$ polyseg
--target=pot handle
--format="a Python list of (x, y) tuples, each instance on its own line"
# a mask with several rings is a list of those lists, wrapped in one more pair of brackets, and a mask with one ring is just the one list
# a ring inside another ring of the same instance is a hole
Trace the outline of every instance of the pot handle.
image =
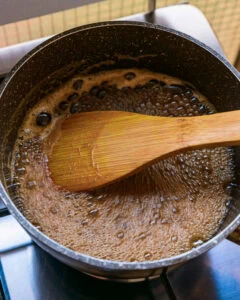
[(233, 242), (239, 245), (240, 245), (240, 225), (235, 231), (230, 234), (227, 238), (228, 239)]

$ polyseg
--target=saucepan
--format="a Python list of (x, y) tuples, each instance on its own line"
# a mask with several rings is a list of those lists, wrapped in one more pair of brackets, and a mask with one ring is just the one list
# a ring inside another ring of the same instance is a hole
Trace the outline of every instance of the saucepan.
[[(29, 234), (35, 243), (55, 258), (78, 270), (98, 277), (119, 280), (140, 280), (144, 278), (159, 275), (165, 267), (176, 266), (189, 260), (207, 251), (216, 245), (234, 231), (240, 223), (240, 190), (238, 186), (240, 179), (240, 151), (239, 147), (234, 147), (235, 177), (232, 189), (232, 200), (229, 206), (229, 212), (217, 232), (211, 239), (200, 246), (180, 255), (154, 261), (138, 262), (111, 261), (88, 256), (84, 254), (75, 252), (59, 244), (44, 234), (25, 218), (7, 186), (7, 180), (10, 176), (9, 162), (11, 161), (12, 152), (18, 129), (27, 111), (43, 95), (50, 92), (78, 70), (90, 68), (91, 72), (96, 72), (98, 67), (88, 68), (95, 65), (102, 69), (137, 67), (168, 74), (190, 82), (211, 101), (219, 112), (235, 110), (240, 109), (240, 74), (224, 58), (202, 43), (182, 33), (159, 26), (137, 22), (116, 21), (112, 22), (100, 23), (79, 27), (55, 36), (37, 47), (23, 58), (11, 71), (1, 86), (0, 99), (0, 159), (1, 165), (0, 176), (1, 180), (0, 195), (10, 212)], [(30, 97), (26, 96), (43, 81), (44, 83), (40, 90)], [(112, 63), (102, 63), (107, 61)]]

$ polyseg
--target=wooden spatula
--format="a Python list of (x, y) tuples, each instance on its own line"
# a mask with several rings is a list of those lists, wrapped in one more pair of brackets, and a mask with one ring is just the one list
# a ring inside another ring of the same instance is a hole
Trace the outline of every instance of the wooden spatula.
[(167, 117), (158, 117), (126, 112), (116, 111), (99, 111), (76, 114), (63, 121), (61, 129), (61, 135), (59, 139), (53, 147), (53, 151), (49, 158), (49, 168), (51, 172), (51, 176), (55, 183), (70, 191), (75, 191), (88, 190), (102, 186), (135, 172), (141, 168), (166, 155), (179, 150), (211, 145), (231, 145), (240, 144), (240, 110), (204, 116), (171, 118)]

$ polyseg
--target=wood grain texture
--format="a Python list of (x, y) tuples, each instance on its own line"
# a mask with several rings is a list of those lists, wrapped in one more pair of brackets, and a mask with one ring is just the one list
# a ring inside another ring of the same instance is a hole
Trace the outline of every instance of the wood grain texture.
[(138, 171), (141, 168), (166, 155), (179, 150), (211, 145), (231, 145), (240, 144), (240, 111), (235, 111), (205, 116), (172, 118), (166, 117), (156, 117), (126, 112), (112, 111), (97, 111), (85, 113), (77, 114), (63, 121), (61, 128), (61, 138), (57, 141), (49, 158), (49, 168), (53, 179), (55, 183), (71, 191), (89, 190), (101, 186)]

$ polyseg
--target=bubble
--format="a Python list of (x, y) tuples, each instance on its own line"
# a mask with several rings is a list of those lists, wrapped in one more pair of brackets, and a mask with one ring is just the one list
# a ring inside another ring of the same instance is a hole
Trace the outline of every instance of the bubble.
[(173, 99), (177, 102), (179, 102), (181, 100), (181, 96), (176, 94), (174, 96), (173, 94)]
[(63, 111), (65, 111), (68, 107), (68, 102), (66, 101), (61, 101), (58, 106), (59, 106), (59, 108)]
[(88, 224), (88, 220), (84, 220), (80, 223), (84, 226)]
[(226, 207), (229, 207), (231, 203), (231, 200), (230, 200), (226, 202)]
[(69, 102), (70, 102), (78, 98), (79, 94), (78, 96), (78, 93), (72, 93), (74, 94), (70, 94), (67, 99)]
[(198, 240), (194, 242), (193, 243), (193, 247), (197, 247), (202, 245), (203, 243), (203, 241), (199, 239), (200, 240)]
[(73, 84), (73, 88), (76, 90), (80, 90), (83, 84), (83, 80), (79, 79), (81, 80), (76, 80)]
[(22, 185), (21, 184), (20, 182), (15, 182), (13, 183), (12, 183), (8, 185), (8, 189), (13, 189), (18, 188)]
[(150, 225), (154, 225), (156, 222), (156, 220), (151, 220), (150, 223)]
[(145, 252), (144, 254), (144, 258), (147, 260), (151, 258), (152, 256), (151, 252)]
[(70, 112), (73, 114), (77, 113), (78, 111), (79, 113), (80, 108), (80, 104), (77, 102), (76, 102), (72, 104), (70, 108)]
[(49, 125), (51, 121), (52, 117), (50, 113), (46, 112), (42, 112), (40, 113), (39, 113), (36, 119), (36, 124), (39, 126), (43, 127)]
[(25, 128), (24, 130), (25, 134), (29, 135), (30, 133), (31, 135), (32, 130), (29, 128)]
[(155, 79), (151, 79), (147, 84), (151, 86), (154, 85), (156, 85), (160, 83), (159, 80)]
[(138, 260), (136, 258), (132, 257), (131, 259), (130, 257), (130, 262), (136, 262)]
[(55, 207), (51, 207), (50, 210), (51, 213), (53, 214), (57, 214), (57, 208)]
[(19, 159), (21, 157), (19, 153), (16, 153), (15, 156), (16, 159)]
[(147, 102), (146, 105), (147, 108), (151, 108), (152, 106), (151, 102)]
[(107, 92), (103, 89), (102, 89), (98, 91), (96, 95), (98, 97), (96, 98), (103, 99), (105, 97)]
[(121, 239), (124, 237), (124, 232), (120, 231), (122, 232), (118, 232), (117, 235), (118, 238)]
[(89, 215), (94, 216), (96, 216), (98, 214), (99, 210), (98, 209), (94, 209), (90, 211), (89, 210)]
[(27, 186), (28, 189), (32, 189), (36, 187), (37, 184), (36, 181), (28, 181), (26, 186)]
[(68, 192), (67, 193), (66, 192), (64, 196), (65, 198), (66, 199), (71, 199), (72, 197), (72, 193)]
[(193, 95), (193, 91), (191, 89), (187, 89), (184, 93), (188, 98), (191, 98)]
[(146, 238), (146, 234), (145, 233), (141, 233), (139, 236), (139, 238), (143, 240), (144, 239)]
[(136, 74), (132, 72), (129, 72), (125, 74), (124, 77), (125, 79), (130, 81), (134, 79), (136, 76)]
[(22, 162), (22, 164), (28, 165), (30, 163), (29, 159), (24, 159), (20, 162)]
[(26, 173), (26, 169), (23, 167), (19, 168), (17, 168), (16, 171), (19, 175), (24, 175)]

